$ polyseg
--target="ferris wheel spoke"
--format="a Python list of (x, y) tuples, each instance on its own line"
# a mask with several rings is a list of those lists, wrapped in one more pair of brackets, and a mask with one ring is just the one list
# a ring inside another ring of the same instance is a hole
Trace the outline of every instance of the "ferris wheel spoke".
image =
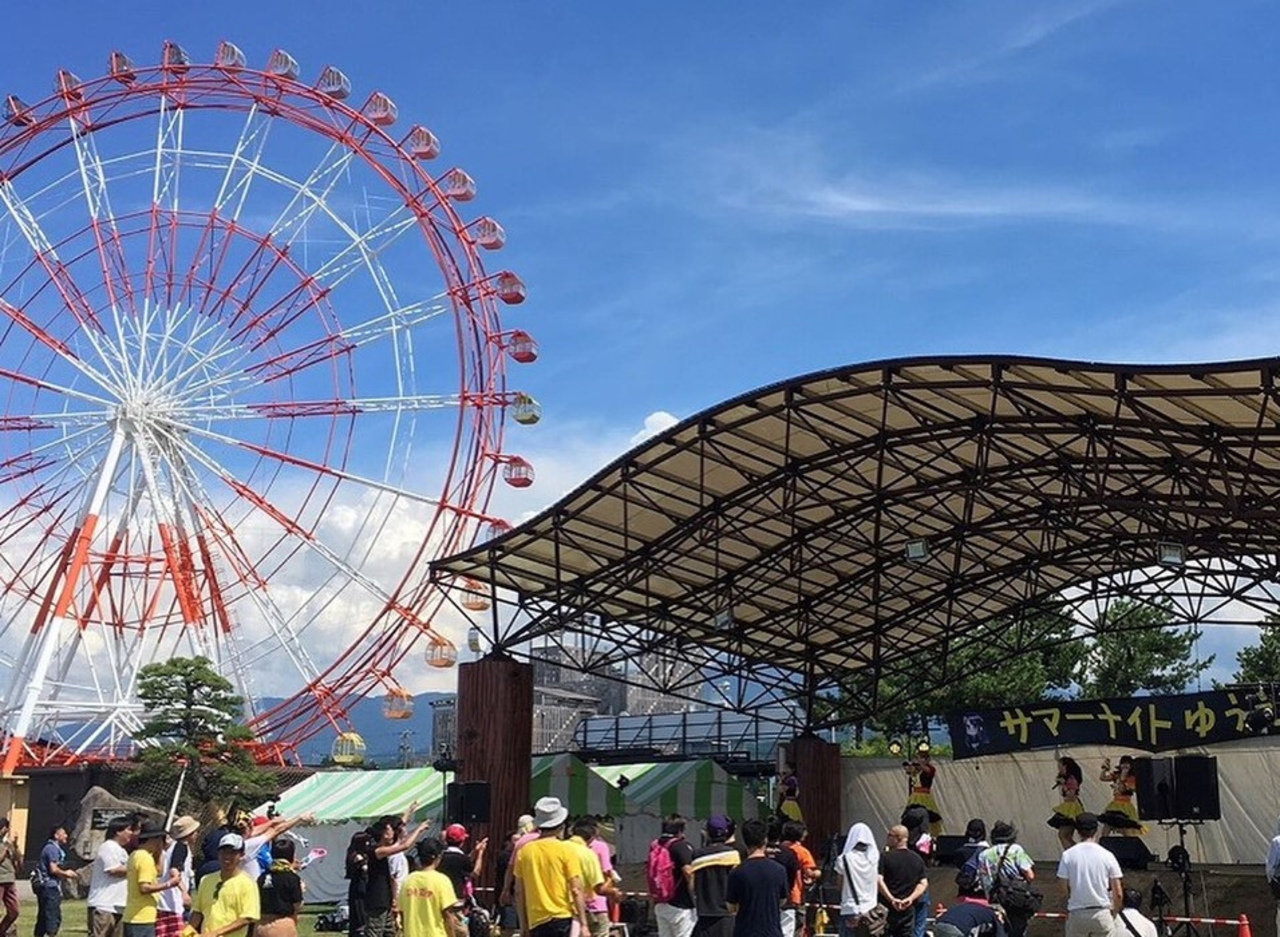
[[(229, 159), (224, 176), (214, 203), (214, 213), (230, 217), (233, 222), (239, 220), (248, 196), (251, 184), (257, 173), (273, 119), (261, 110), (256, 100), (248, 111), (241, 131)], [(237, 180), (236, 167), (241, 167), (243, 171)]]
[[(191, 434), (214, 440), (228, 446), (269, 458), (279, 463), (305, 469), (316, 474), (354, 483), (361, 486), (405, 498), (426, 506), (437, 507), (441, 505), (440, 500), (346, 470), (229, 436), (199, 426), (185, 425), (181, 427)], [(194, 458), (207, 458), (207, 454), (195, 447), (190, 447)]]
[(10, 179), (2, 179), (0, 183), (0, 201), (19, 231), (38, 264), (42, 267), (57, 291), (66, 307), (83, 327), (87, 337), (94, 331), (101, 331), (101, 326), (93, 309), (72, 278), (69, 271), (58, 256), (52, 242), (45, 233), (35, 215), (21, 197)]
[(335, 141), (306, 179), (297, 188), (293, 197), (268, 231), (268, 237), (278, 243), (288, 246), (300, 235), (305, 236), (305, 228), (311, 218), (326, 202), (332, 191), (353, 160), (356, 152), (341, 141)]
[(32, 320), (18, 308), (0, 297), (0, 313), (2, 313), (52, 352), (61, 360), (102, 387), (108, 387), (112, 385), (104, 376), (74, 353), (72, 349), (63, 342), (54, 337)]
[(350, 352), (357, 348), (387, 339), (450, 312), (451, 308), (433, 300), (404, 306), (361, 323), (341, 329), (323, 337), (283, 351), (244, 369), (245, 374), (259, 375), (263, 382), (270, 382), (301, 372), (314, 365), (331, 360), (338, 355)]
[(136, 310), (130, 274), (118, 225), (109, 200), (107, 173), (99, 156), (94, 133), (83, 126), (79, 118), (72, 116), (69, 120), (87, 212), (93, 232), (108, 301), (118, 337), (123, 347), (124, 337), (120, 317), (121, 307), (132, 311)]
[(328, 417), (390, 412), (401, 412), (454, 409), (461, 405), (461, 398), (456, 394), (364, 398), (351, 398), (327, 400), (309, 400), (201, 406), (197, 405), (185, 407), (182, 412), (183, 416), (199, 420), (291, 419), (309, 417)]
[(230, 489), (269, 518), (285, 533), (299, 542), (346, 576), (348, 582), (360, 585), (368, 594), (382, 602), (389, 608), (396, 608), (397, 604), (391, 594), (362, 572), (350, 564), (343, 556), (323, 542), (314, 531), (306, 529), (286, 512), (239, 480), (228, 470), (206, 453), (195, 447), (187, 446), (188, 451)]
[[(408, 207), (402, 204), (361, 233), (351, 232), (353, 237), (350, 243), (345, 245), (313, 272), (313, 280), (331, 292), (363, 265), (370, 264), (380, 254), (407, 232), (418, 228), (418, 218)], [(385, 289), (384, 283), (377, 283), (379, 290)], [(392, 310), (396, 305), (393, 301), (387, 307)], [(390, 298), (384, 295), (384, 302)]]

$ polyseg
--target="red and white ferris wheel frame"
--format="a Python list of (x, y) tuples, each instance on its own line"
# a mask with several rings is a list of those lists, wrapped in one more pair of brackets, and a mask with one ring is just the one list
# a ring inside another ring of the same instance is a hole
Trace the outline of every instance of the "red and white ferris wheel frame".
[[(54, 95), (31, 106), (10, 97), (0, 141), (0, 210), (7, 210), (29, 248), (30, 261), (13, 279), (0, 275), (0, 343), (13, 334), (37, 349), (69, 360), (68, 335), (90, 345), (111, 330), (110, 316), (146, 316), (150, 300), (177, 321), (228, 315), (237, 340), (262, 349), (302, 315), (333, 319), (332, 334), (254, 361), (255, 374), (291, 387), (291, 372), (314, 367), (346, 368), (369, 323), (344, 328), (330, 307), (330, 286), (280, 242), (214, 210), (202, 214), (166, 204), (159, 156), (152, 205), (129, 213), (103, 212), (94, 201), (93, 179), (107, 180), (96, 150), (96, 136), (133, 121), (157, 121), (157, 153), (162, 154), (186, 115), (210, 110), (246, 114), (245, 134), (254, 115), (306, 129), (363, 163), (412, 214), (410, 222), (430, 247), (456, 327), (458, 389), (454, 401), (358, 398), (258, 400), (248, 405), (209, 405), (197, 414), (202, 420), (253, 418), (288, 424), (284, 449), (233, 439), (219, 440), (277, 465), (267, 484), (287, 465), (316, 476), (310, 492), (326, 507), (344, 479), (378, 488), (380, 482), (344, 471), (346, 452), (334, 464), (302, 458), (287, 449), (296, 420), (329, 419), (329, 447), (343, 445), (337, 422), (375, 411), (455, 406), (454, 447), (440, 473), (444, 482), (421, 544), (371, 622), (356, 624), (346, 649), (319, 668), (303, 688), (252, 720), (266, 758), (295, 758), (298, 744), (331, 727), (341, 726), (351, 703), (379, 688), (396, 688), (393, 672), (415, 646), (452, 647), (430, 624), (444, 597), (428, 582), (426, 564), (433, 557), (466, 548), (485, 528), (503, 525), (487, 514), (494, 484), (502, 469), (528, 464), (502, 452), (505, 410), (529, 399), (506, 389), (506, 363), (515, 333), (504, 331), (498, 307), (523, 300), (523, 284), (511, 273), (488, 274), (478, 252), (477, 224), (501, 246), (501, 229), (487, 217), (466, 223), (452, 204), (475, 191), (468, 176), (456, 169), (436, 177), (425, 170), (438, 145), (431, 133), (415, 125), (403, 138), (391, 136), (395, 104), (376, 91), (359, 109), (344, 103), (349, 84), (336, 69), (326, 68), (316, 86), (304, 85), (291, 58), (278, 51), (265, 71), (248, 68), (237, 48), (224, 43), (212, 65), (193, 64), (177, 46), (167, 43), (162, 65), (138, 68), (117, 52), (108, 75), (85, 81), (59, 71)], [(229, 556), (236, 537), (178, 472), (171, 508), (164, 498), (152, 499), (156, 524), (141, 555), (126, 559), (110, 543), (103, 549), (102, 506), (125, 448), (130, 404), (113, 409), (114, 429), (96, 480), (84, 479), (82, 505), (71, 505), (67, 490), (39, 509), (58, 512), (50, 530), (78, 510), (51, 576), (38, 579), (44, 592), (22, 659), (32, 664), (20, 708), (11, 698), (5, 771), (27, 762), (67, 761), (120, 754), (118, 737), (29, 738), (54, 658), (64, 652), (56, 638), (63, 628), (79, 639), (91, 618), (105, 621), (110, 579), (124, 567), (169, 583), (173, 602), (152, 621), (144, 617), (115, 623), (137, 648), (148, 628), (232, 629), (210, 555), (214, 534)], [(88, 224), (55, 240), (46, 238), (16, 189), (33, 166), (73, 146), (84, 177)], [(223, 269), (229, 251), (180, 277), (162, 261), (167, 241), (185, 237), (248, 244), (255, 268)], [(252, 487), (194, 451), (182, 457), (285, 527), (293, 520)], [(20, 434), (52, 419), (73, 437), (82, 414), (4, 414), (0, 431)], [(288, 279), (292, 286), (264, 310), (236, 291), (242, 279)], [(0, 487), (49, 469), (35, 450), (0, 460)], [(63, 315), (75, 320), (62, 335), (51, 333), (28, 311), (55, 296)], [(41, 376), (3, 366), (0, 378), (40, 390)], [(34, 277), (45, 285), (17, 299), (4, 296), (5, 285)], [(358, 236), (356, 264), (388, 233), (371, 230)], [(100, 279), (88, 288), (74, 276), (96, 252)], [(148, 242), (146, 270), (130, 269), (128, 245)], [(28, 588), (36, 574), (19, 569), (6, 577), (6, 588)], [(144, 450), (139, 494), (158, 490)], [(247, 561), (233, 571), (242, 584), (261, 574)], [(183, 298), (201, 294), (203, 305), (179, 316)], [(85, 576), (91, 567), (98, 583), (85, 598)], [(309, 531), (295, 529), (286, 535), (305, 541)], [(149, 604), (162, 604), (158, 585)], [(323, 163), (312, 175), (335, 172)]]

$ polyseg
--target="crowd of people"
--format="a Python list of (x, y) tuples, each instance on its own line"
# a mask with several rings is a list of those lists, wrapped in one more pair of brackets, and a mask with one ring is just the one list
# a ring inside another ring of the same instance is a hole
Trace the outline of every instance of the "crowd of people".
[[(109, 821), (103, 841), (89, 867), (87, 904), (89, 937), (246, 937), (252, 927), (257, 937), (297, 937), (297, 918), (304, 900), (293, 840), (281, 835), (310, 817), (268, 819), (238, 812), (197, 842), (201, 824), (192, 816), (179, 816), (167, 828), (138, 814)], [(62, 928), (63, 881), (81, 878), (66, 862), (67, 829), (57, 825), (42, 848), (30, 879), (38, 905), (33, 937), (57, 937)], [(0, 887), (5, 889), (6, 923), (17, 921), (17, 904), (9, 905), (7, 889), (23, 871), (20, 854), (5, 834), (0, 847)], [(8, 824), (0, 820), (0, 830), (7, 834)]]

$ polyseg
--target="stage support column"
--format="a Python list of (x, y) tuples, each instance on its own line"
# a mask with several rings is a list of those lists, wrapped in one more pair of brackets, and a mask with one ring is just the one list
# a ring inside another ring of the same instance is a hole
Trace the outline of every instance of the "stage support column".
[(790, 747), (791, 757), (799, 783), (799, 802), (808, 830), (807, 844), (816, 857), (820, 855), (830, 837), (844, 834), (841, 813), (842, 787), (840, 745), (824, 741), (814, 735), (800, 735), (793, 740)]
[[(463, 663), (459, 666), (457, 702), (457, 781), (487, 781), (490, 786), (490, 822), (471, 829), (472, 843), (485, 836), (490, 838), (488, 857), (496, 858), (502, 847), (501, 839), (512, 831), (519, 816), (532, 810), (529, 800), (532, 756), (533, 667), (504, 656), (491, 655), (474, 662)], [(493, 861), (485, 861), (484, 884), (492, 883)]]

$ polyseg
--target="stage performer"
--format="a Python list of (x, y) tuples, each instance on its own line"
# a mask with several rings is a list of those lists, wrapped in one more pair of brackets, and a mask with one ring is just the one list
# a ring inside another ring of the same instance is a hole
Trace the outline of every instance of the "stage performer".
[(793, 763), (787, 762), (785, 766), (785, 772), (778, 786), (778, 799), (776, 813), (780, 819), (803, 823), (803, 815), (798, 799), (800, 788), (799, 782)]
[(1098, 818), (1103, 827), (1102, 836), (1113, 830), (1127, 836), (1145, 835), (1146, 829), (1140, 822), (1135, 800), (1137, 783), (1133, 771), (1133, 760), (1130, 755), (1121, 756), (1114, 770), (1109, 759), (1104, 760), (1099, 779), (1112, 785), (1113, 797)]
[(1084, 809), (1079, 793), (1083, 778), (1081, 766), (1073, 758), (1063, 756), (1058, 759), (1058, 769), (1053, 789), (1061, 789), (1062, 801), (1056, 806), (1048, 824), (1056, 829), (1060, 843), (1064, 851), (1075, 843), (1075, 819)]
[(941, 835), (943, 829), (942, 818), (932, 792), (932, 788), (937, 772), (936, 766), (932, 763), (929, 741), (921, 740), (917, 747), (916, 757), (903, 765), (911, 781), (911, 790), (906, 806), (920, 805), (929, 811), (930, 833), (935, 837)]

